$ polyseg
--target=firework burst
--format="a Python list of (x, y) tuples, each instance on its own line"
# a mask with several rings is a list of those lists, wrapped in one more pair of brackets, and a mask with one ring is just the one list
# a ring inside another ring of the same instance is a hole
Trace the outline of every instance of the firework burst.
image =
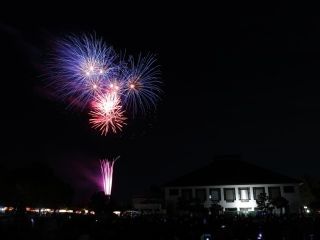
[(140, 54), (136, 62), (132, 56), (129, 57), (129, 62), (126, 75), (124, 80), (123, 99), (127, 110), (128, 110), (134, 115), (140, 112), (144, 114), (148, 109), (154, 108), (161, 92), (159, 85), (160, 85), (159, 75), (160, 73), (158, 65), (155, 65), (156, 59), (154, 56), (150, 55), (143, 57)]
[(118, 96), (117, 92), (110, 92), (106, 94), (98, 96), (92, 105), (93, 109), (89, 113), (90, 117), (89, 121), (93, 128), (99, 130), (103, 136), (108, 134), (106, 133), (110, 132), (116, 133), (122, 130), (122, 127), (127, 124), (125, 123), (126, 117), (124, 116), (124, 112), (120, 104), (120, 100)]
[(74, 99), (74, 101), (81, 102), (84, 107), (95, 94), (105, 88), (106, 81), (104, 80), (109, 78), (115, 74), (117, 67), (114, 63), (117, 57), (113, 49), (105, 44), (101, 39), (99, 39), (94, 36), (86, 36), (84, 35), (79, 38), (72, 36), (58, 42), (58, 46), (53, 58), (53, 62), (50, 66), (55, 70), (53, 75), (58, 95), (63, 99), (70, 98)]
[(159, 75), (159, 67), (156, 63), (156, 58), (150, 54), (143, 56), (140, 54), (136, 60), (131, 56), (126, 60), (125, 55), (121, 55), (116, 54), (113, 48), (104, 43), (102, 39), (92, 36), (81, 35), (81, 37), (71, 36), (64, 39), (57, 43), (57, 49), (53, 56), (53, 60), (49, 65), (52, 74), (50, 79), (53, 79), (49, 85), (53, 85), (57, 96), (67, 102), (72, 107), (76, 106), (82, 110), (88, 109), (90, 117), (89, 122), (92, 127), (100, 131), (102, 135), (106, 135), (110, 132), (116, 133), (121, 131), (127, 119), (124, 115), (134, 117), (139, 114), (145, 114), (149, 110), (155, 107), (161, 93)]

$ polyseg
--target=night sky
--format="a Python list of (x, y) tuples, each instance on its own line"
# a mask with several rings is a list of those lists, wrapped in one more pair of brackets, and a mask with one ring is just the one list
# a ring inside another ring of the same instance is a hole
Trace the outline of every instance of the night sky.
[[(64, 180), (76, 187), (78, 199), (84, 199), (99, 188), (93, 179), (99, 175), (98, 158), (121, 155), (115, 166), (113, 193), (116, 198), (124, 199), (147, 188), (153, 184), (161, 184), (196, 168), (206, 165), (218, 154), (241, 154), (243, 159), (288, 175), (296, 177), (306, 174), (317, 175), (320, 167), (320, 95), (319, 91), (320, 71), (320, 17), (296, 15), (286, 11), (276, 9), (263, 16), (237, 16), (231, 11), (212, 11), (205, 6), (198, 8), (190, 6), (183, 10), (178, 7), (172, 7), (155, 5), (145, 9), (134, 10), (131, 6), (117, 8), (113, 11), (95, 11), (46, 14), (46, 12), (22, 15), (20, 19), (8, 17), (0, 21), (1, 85), (1, 162), (14, 166), (31, 163), (36, 160), (48, 163)], [(73, 33), (84, 33), (95, 33), (102, 37), (118, 51), (123, 49), (132, 54), (151, 52), (157, 54), (162, 73), (163, 93), (157, 109), (146, 118), (129, 122), (121, 135), (103, 137), (89, 127), (87, 113), (67, 110), (65, 104), (54, 99), (45, 88), (45, 64), (54, 39)]]

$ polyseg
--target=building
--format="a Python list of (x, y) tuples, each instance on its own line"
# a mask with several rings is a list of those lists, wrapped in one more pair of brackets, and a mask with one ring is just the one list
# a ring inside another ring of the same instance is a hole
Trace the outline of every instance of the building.
[(160, 214), (164, 213), (164, 209), (162, 208), (163, 202), (163, 195), (160, 189), (160, 188), (154, 186), (152, 187), (146, 191), (140, 194), (133, 196), (132, 201), (133, 209), (134, 209), (144, 214)]
[(271, 171), (244, 161), (234, 157), (221, 157), (215, 159), (211, 164), (195, 171), (178, 178), (173, 181), (166, 184), (164, 188), (165, 194), (165, 202), (168, 210), (175, 210), (181, 200), (188, 201), (195, 199), (208, 209), (214, 203), (220, 204), (224, 212), (249, 212), (257, 210), (257, 205), (256, 200), (260, 193), (264, 193), (272, 199), (283, 197), (288, 200), (288, 203), (290, 212), (298, 212), (301, 207), (299, 189), (300, 181)]
[(141, 212), (145, 214), (159, 214), (163, 212), (161, 201), (161, 199), (157, 198), (150, 197), (142, 195), (138, 196), (135, 196), (132, 200), (132, 204), (134, 209)]

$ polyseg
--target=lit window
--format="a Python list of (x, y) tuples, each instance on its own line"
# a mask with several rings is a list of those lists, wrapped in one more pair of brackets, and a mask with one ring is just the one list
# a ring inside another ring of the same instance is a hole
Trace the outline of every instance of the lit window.
[(224, 188), (224, 197), (225, 201), (230, 202), (232, 202), (236, 199), (235, 194), (235, 189), (233, 188)]
[(250, 199), (250, 192), (249, 188), (239, 188), (239, 199), (242, 201), (249, 201)]
[(221, 200), (221, 189), (219, 188), (213, 188), (209, 189), (209, 196), (211, 196), (211, 200), (214, 202), (217, 202)]
[(225, 211), (228, 212), (237, 212), (237, 208), (225, 208)]
[(253, 190), (253, 195), (255, 200), (257, 200), (258, 199), (260, 194), (265, 193), (265, 188), (263, 187), (254, 187)]
[(294, 193), (295, 191), (294, 186), (284, 186), (283, 189), (284, 193)]
[(246, 213), (252, 210), (252, 208), (240, 208), (240, 211)]

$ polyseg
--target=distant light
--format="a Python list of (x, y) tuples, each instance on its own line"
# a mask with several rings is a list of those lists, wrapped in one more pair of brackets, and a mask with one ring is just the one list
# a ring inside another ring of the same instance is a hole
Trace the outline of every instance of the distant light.
[(86, 72), (86, 75), (89, 76), (90, 74), (90, 72)]
[(136, 87), (135, 86), (134, 84), (130, 84), (130, 88), (132, 89)]
[(90, 68), (90, 71), (93, 71), (94, 69), (92, 65)]
[(59, 209), (58, 212), (61, 213), (73, 213), (73, 210), (63, 209)]
[(257, 237), (258, 240), (264, 239), (263, 238), (263, 237), (262, 233), (259, 233)]
[(101, 74), (103, 74), (103, 70), (102, 69), (98, 72)]
[(114, 211), (112, 212), (118, 216), (120, 216), (121, 212), (119, 211)]
[(0, 207), (0, 212), (5, 212), (7, 209), (7, 207)]
[(37, 208), (26, 207), (26, 211), (29, 212), (40, 212), (40, 210), (41, 209)]
[(211, 234), (206, 233), (202, 235), (201, 238), (202, 239), (207, 240), (211, 240), (212, 238)]
[(95, 84), (93, 84), (93, 89), (97, 89), (97, 85)]
[(308, 207), (306, 206), (304, 206), (304, 209), (308, 209)]
[(310, 213), (310, 210), (308, 209), (307, 208), (306, 213)]

